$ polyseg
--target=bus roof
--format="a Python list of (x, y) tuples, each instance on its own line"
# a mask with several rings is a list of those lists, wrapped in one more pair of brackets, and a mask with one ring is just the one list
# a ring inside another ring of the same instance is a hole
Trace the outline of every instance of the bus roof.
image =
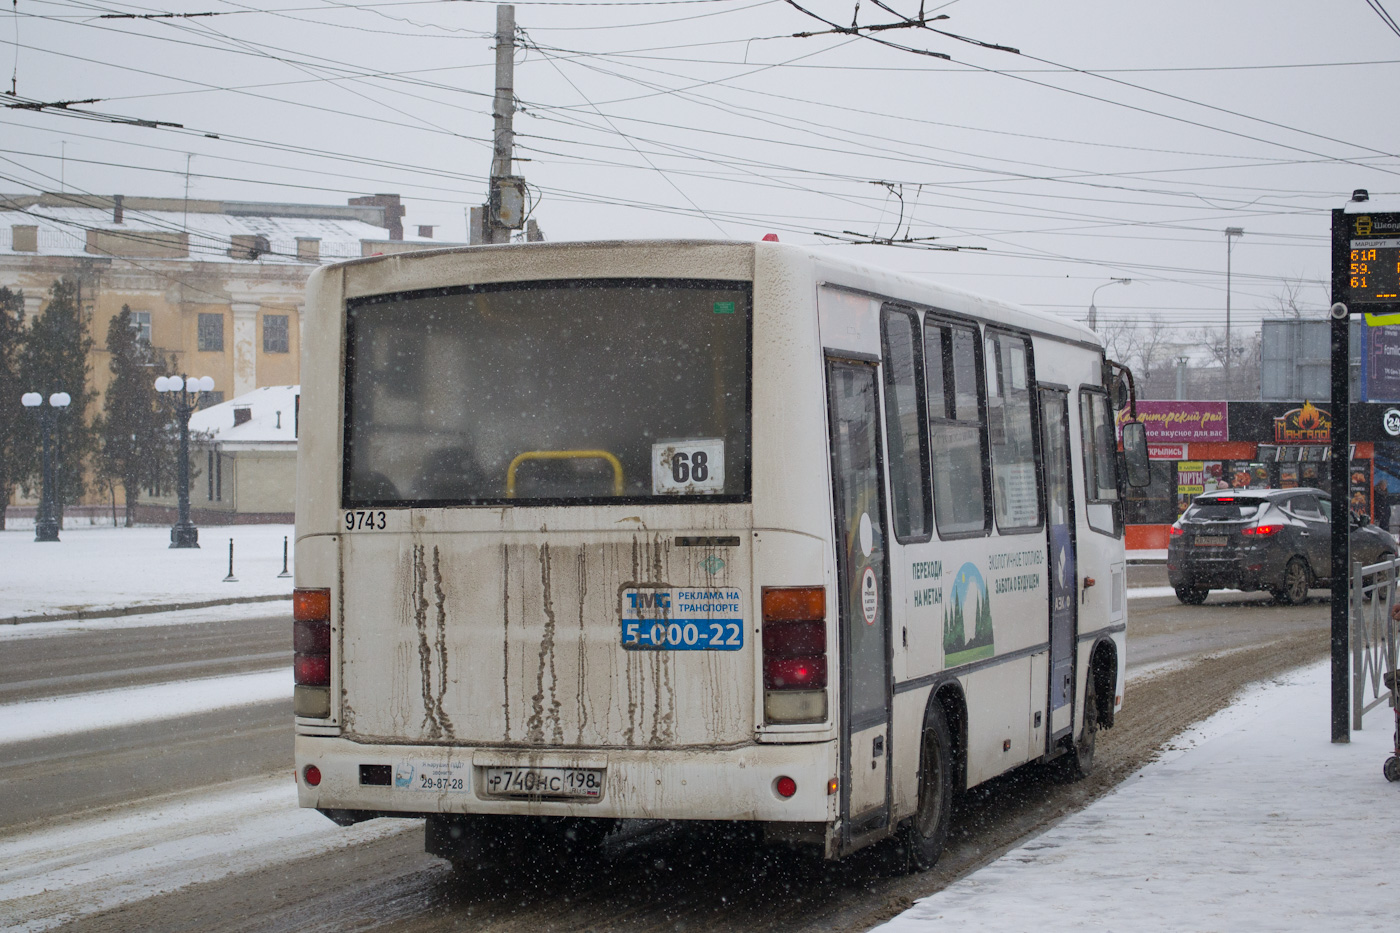
[[(710, 239), (663, 239), (655, 240), (600, 240), (494, 244), (413, 251), (358, 258), (322, 267), (327, 272), (372, 264), (499, 251), (567, 253), (620, 250), (662, 251), (746, 248), (752, 258), (763, 254), (781, 258), (779, 262), (808, 264), (821, 284), (905, 302), (920, 307), (948, 311), (1083, 344), (1102, 346), (1101, 337), (1082, 323), (1060, 315), (1037, 311), (937, 282), (933, 277), (896, 271), (837, 254), (829, 248), (761, 241), (741, 241)], [(751, 257), (748, 265), (751, 270), (755, 264)]]

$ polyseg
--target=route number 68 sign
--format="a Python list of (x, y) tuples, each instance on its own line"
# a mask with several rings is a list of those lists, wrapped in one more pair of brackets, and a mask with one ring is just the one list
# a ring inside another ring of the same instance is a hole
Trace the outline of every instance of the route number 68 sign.
[(679, 495), (710, 494), (722, 492), (725, 484), (724, 469), (724, 438), (699, 438), (661, 441), (653, 445), (652, 464), (652, 490), (655, 495)]

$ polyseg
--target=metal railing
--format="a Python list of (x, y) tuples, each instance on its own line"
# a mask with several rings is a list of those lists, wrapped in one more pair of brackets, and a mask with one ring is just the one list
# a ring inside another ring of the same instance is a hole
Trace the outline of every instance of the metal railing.
[(1392, 691), (1384, 686), (1383, 675), (1394, 668), (1397, 657), (1397, 623), (1393, 616), (1395, 608), (1400, 602), (1400, 558), (1388, 561), (1366, 566), (1354, 562), (1350, 599), (1352, 670), (1352, 729), (1361, 731), (1363, 715), (1383, 703), (1393, 704)]

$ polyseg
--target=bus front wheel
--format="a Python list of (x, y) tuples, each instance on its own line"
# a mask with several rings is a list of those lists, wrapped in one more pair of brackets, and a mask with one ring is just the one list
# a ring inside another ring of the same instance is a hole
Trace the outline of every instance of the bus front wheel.
[(918, 810), (905, 825), (905, 841), (910, 869), (921, 871), (933, 867), (941, 854), (947, 837), (952, 808), (952, 744), (943, 708), (936, 700), (929, 709), (921, 739), (919, 777)]

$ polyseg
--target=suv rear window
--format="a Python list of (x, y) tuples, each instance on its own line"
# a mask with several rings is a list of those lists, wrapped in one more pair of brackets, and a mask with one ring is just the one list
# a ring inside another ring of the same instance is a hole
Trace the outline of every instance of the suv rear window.
[(1197, 500), (1182, 517), (1186, 520), (1207, 522), (1214, 521), (1236, 521), (1252, 519), (1258, 512), (1263, 503), (1259, 500), (1209, 501)]
[(751, 286), (743, 281), (665, 280), (572, 280), (469, 286), (348, 301), (344, 503), (346, 507), (657, 501), (746, 501), (749, 493), (749, 333)]

